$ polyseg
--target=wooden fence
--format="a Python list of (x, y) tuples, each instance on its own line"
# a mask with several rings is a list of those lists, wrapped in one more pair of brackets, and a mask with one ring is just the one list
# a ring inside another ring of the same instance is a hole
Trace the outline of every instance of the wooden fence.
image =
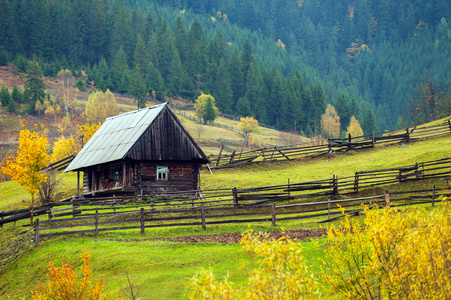
[(35, 227), (32, 227), (18, 238), (12, 242), (0, 251), (0, 267), (4, 266), (15, 258), (21, 253), (27, 249), (27, 248), (32, 245), (37, 243), (35, 237), (38, 232)]
[(156, 209), (147, 205), (132, 207), (124, 205), (116, 206), (113, 211), (112, 205), (80, 206), (76, 217), (53, 219), (42, 221), (36, 220), (35, 225), (36, 246), (42, 238), (48, 238), (58, 236), (89, 233), (97, 235), (101, 232), (124, 230), (138, 230), (143, 235), (146, 229), (160, 227), (185, 226), (201, 226), (204, 230), (208, 225), (223, 224), (251, 223), (256, 222), (262, 223), (269, 222), (274, 226), (277, 222), (312, 218), (316, 218), (318, 222), (325, 222), (335, 219), (344, 215), (338, 204), (343, 208), (345, 214), (357, 214), (364, 210), (363, 205), (372, 208), (397, 205), (397, 207), (430, 203), (434, 205), (443, 196), (451, 195), (450, 191), (445, 189), (436, 189), (434, 185), (432, 188), (413, 191), (390, 193), (386, 192), (381, 195), (348, 199), (334, 199), (304, 203), (283, 204), (277, 205), (274, 201), (270, 204), (254, 206), (250, 205), (235, 207), (207, 207), (202, 203), (194, 207), (182, 208), (162, 208)]
[(348, 136), (347, 138), (337, 139), (331, 139), (286, 146), (278, 146), (262, 148), (248, 151), (234, 152), (231, 154), (219, 154), (218, 157), (210, 159), (210, 168), (227, 168), (245, 164), (283, 160), (288, 160), (306, 157), (315, 157), (337, 152), (343, 152), (351, 150), (358, 150), (372, 148), (378, 145), (387, 145), (405, 142), (406, 143), (430, 138), (443, 136), (451, 134), (451, 122), (447, 121), (436, 125), (421, 127), (408, 128), (401, 130), (378, 133), (355, 137)]
[[(206, 207), (237, 207), (263, 205), (272, 202), (303, 202), (310, 201), (315, 198), (344, 196), (358, 192), (363, 189), (400, 182), (415, 180), (438, 178), (451, 178), (451, 158), (438, 159), (395, 168), (356, 172), (353, 176), (341, 177), (336, 176), (326, 179), (296, 183), (292, 183), (288, 180), (287, 184), (249, 188), (227, 188), (189, 191), (181, 192), (161, 192), (147, 195), (102, 197), (88, 198), (71, 202), (64, 202), (50, 203), (44, 206), (34, 207), (32, 212), (34, 217), (45, 215), (52, 217), (70, 216), (74, 217), (80, 213), (77, 206), (90, 204), (95, 205), (102, 204), (111, 205), (114, 209), (124, 203), (133, 203), (137, 202), (148, 205), (155, 210), (171, 207), (179, 209), (199, 207), (201, 203)], [(21, 220), (30, 218), (31, 214), (30, 209), (18, 210), (0, 213), (0, 226)]]

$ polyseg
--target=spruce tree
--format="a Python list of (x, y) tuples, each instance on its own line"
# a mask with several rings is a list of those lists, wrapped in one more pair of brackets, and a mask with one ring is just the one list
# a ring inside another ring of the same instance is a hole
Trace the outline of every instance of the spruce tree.
[(10, 100), (11, 96), (7, 88), (3, 86), (0, 91), (0, 102), (1, 106), (6, 107), (7, 107), (8, 104)]
[(26, 104), (26, 111), (31, 114), (34, 114), (35, 110), (35, 106), (37, 101), (43, 102), (45, 94), (45, 88), (46, 88), (43, 77), (42, 72), (36, 57), (34, 56), (33, 60), (29, 61), (29, 66), (27, 71), (26, 80), (24, 84), (24, 97)]
[(365, 116), (363, 124), (363, 128), (362, 128), (365, 135), (368, 135), (375, 131), (376, 131), (376, 126), (374, 114), (372, 109), (368, 108), (367, 109), (365, 113)]

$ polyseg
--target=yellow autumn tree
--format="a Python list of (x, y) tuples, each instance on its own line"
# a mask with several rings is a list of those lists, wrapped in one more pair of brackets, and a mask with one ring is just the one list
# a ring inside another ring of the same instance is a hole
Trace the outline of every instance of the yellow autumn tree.
[(100, 128), (101, 124), (100, 122), (96, 122), (92, 123), (87, 123), (83, 125), (80, 126), (77, 132), (77, 135), (82, 138), (82, 146), (84, 146), (90, 139), (99, 128)]
[(363, 136), (363, 131), (359, 122), (355, 117), (356, 116), (352, 116), (350, 120), (350, 123), (348, 127), (347, 128), (347, 135), (351, 134), (351, 137), (354, 137)]
[(47, 277), (49, 281), (47, 285), (48, 286), (42, 285), (36, 290), (31, 292), (33, 299), (38, 300), (63, 299), (68, 300), (90, 300), (107, 299), (107, 295), (103, 295), (103, 279), (97, 283), (92, 280), (92, 272), (90, 264), (91, 260), (91, 255), (89, 251), (84, 250), (80, 257), (83, 261), (82, 274), (82, 278), (78, 278), (77, 273), (74, 269), (71, 263), (67, 261), (60, 267), (55, 266), (51, 261), (49, 265)]
[(324, 114), (321, 117), (321, 127), (322, 131), (327, 137), (332, 138), (338, 138), (340, 135), (340, 119), (335, 109), (332, 105), (328, 104)]
[(240, 118), (240, 122), (238, 125), (238, 129), (242, 131), (243, 131), (245, 138), (245, 142), (246, 146), (249, 146), (249, 138), (251, 133), (255, 133), (259, 132), (258, 120), (257, 120), (250, 116), (246, 116), (248, 117), (244, 117)]
[[(2, 173), (21, 185), (30, 193), (32, 199), (31, 204), (32, 208), (34, 204), (35, 195), (38, 191), (40, 184), (46, 180), (45, 174), (41, 172), (41, 169), (47, 166), (50, 158), (47, 151), (47, 147), (48, 141), (46, 135), (46, 131), (35, 123), (35, 128), (36, 132), (32, 132), (26, 129), (21, 130), (19, 134), (19, 146), (15, 156), (7, 158), (5, 164), (0, 164)], [(25, 127), (24, 123), (21, 125)]]
[(104, 122), (106, 118), (117, 115), (119, 112), (119, 108), (117, 104), (116, 99), (113, 93), (108, 89), (104, 94), (101, 90), (90, 94), (87, 105), (86, 104), (85, 114), (87, 118), (88, 122)]
[(62, 136), (56, 141), (55, 142), (53, 148), (53, 152), (51, 156), (51, 163), (56, 162), (65, 158), (72, 155), (75, 155), (81, 150), (80, 143), (76, 141), (76, 139), (71, 135), (70, 137), (66, 138)]

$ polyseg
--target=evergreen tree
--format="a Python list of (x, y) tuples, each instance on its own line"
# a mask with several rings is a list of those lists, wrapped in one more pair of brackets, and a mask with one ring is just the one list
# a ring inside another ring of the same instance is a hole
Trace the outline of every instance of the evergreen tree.
[(8, 52), (13, 53), (20, 51), (21, 46), (20, 46), (14, 22), (13, 12), (11, 8), (10, 4), (8, 0), (0, 0), (0, 50), (1, 51), (3, 50)]
[(111, 75), (112, 81), (115, 89), (124, 91), (128, 89), (129, 80), (130, 72), (127, 55), (124, 50), (122, 46), (121, 46), (116, 54), (116, 55), (112, 64)]
[(23, 91), (22, 93), (18, 88), (17, 85), (14, 85), (13, 88), (11, 95), (14, 102), (17, 103), (24, 103), (23, 95)]
[(45, 88), (46, 88), (43, 77), (42, 72), (36, 57), (35, 57), (29, 62), (29, 66), (27, 71), (26, 80), (24, 84), (24, 98), (27, 105), (26, 110), (29, 114), (34, 114), (36, 102), (39, 101), (42, 105), (44, 100), (45, 92)]
[(251, 106), (248, 99), (244, 96), (242, 97), (240, 97), (236, 105), (236, 113), (240, 116), (250, 116), (252, 115)]
[[(91, 57), (90, 62), (93, 63), (100, 60), (102, 56), (106, 55), (108, 47), (109, 32), (108, 27), (108, 22), (109, 18), (108, 13), (110, 8), (108, 0), (93, 0), (92, 6), (92, 10), (90, 12), (91, 27), (90, 30), (90, 45)], [(122, 49), (123, 52), (123, 46)]]
[(373, 111), (369, 108), (368, 107), (365, 113), (365, 116), (363, 124), (363, 128), (362, 128), (365, 135), (368, 135), (376, 131), (376, 126), (375, 119)]
[(1, 106), (6, 107), (10, 101), (11, 96), (7, 88), (3, 86), (0, 91), (0, 100)]
[(146, 83), (149, 94), (152, 94), (152, 92), (155, 92), (155, 95), (156, 99), (161, 100), (159, 101), (164, 100), (164, 94), (165, 92), (163, 79), (159, 71), (154, 66), (152, 62), (149, 62), (148, 70), (147, 74)]
[(252, 62), (254, 61), (254, 57), (252, 47), (249, 41), (250, 40), (245, 40), (240, 53), (240, 57), (242, 69), (243, 74), (246, 79), (248, 72), (248, 71)]
[(216, 70), (216, 79), (214, 93), (216, 104), (219, 110), (228, 114), (233, 114), (232, 99), (232, 94), (233, 96), (232, 90), (231, 83), (225, 59), (221, 59), (218, 67)]
[(192, 98), (194, 94), (193, 87), (187, 73), (184, 68), (182, 64), (179, 56), (177, 51), (174, 49), (171, 51), (173, 55), (171, 63), (169, 76), (168, 81), (169, 90), (171, 96), (175, 97), (175, 96), (179, 95), (185, 98)]
[[(252, 62), (250, 66), (247, 78), (246, 85), (246, 92), (244, 97), (248, 102), (250, 106), (250, 111), (248, 115), (252, 115), (262, 122), (266, 122), (266, 100), (269, 96), (268, 90), (264, 81), (262, 75), (255, 62)], [(240, 115), (245, 115), (244, 113)]]
[(216, 109), (214, 108), (214, 104), (211, 98), (213, 97), (210, 97), (206, 99), (205, 110), (203, 117), (204, 123), (208, 123), (213, 122), (216, 118), (218, 114)]
[(190, 30), (188, 34), (188, 44), (190, 45), (189, 52), (188, 65), (188, 69), (189, 75), (193, 78), (198, 74), (204, 76), (208, 67), (207, 48), (207, 42), (205, 34), (202, 26), (199, 20), (195, 19), (191, 25)]
[(238, 99), (245, 95), (245, 83), (243, 74), (242, 69), (241, 61), (239, 58), (239, 54), (236, 47), (230, 59), (229, 68), (229, 73), (231, 81), (232, 95), (232, 107), (235, 107), (238, 101)]
[(137, 38), (137, 42), (134, 55), (134, 60), (135, 70), (137, 70), (144, 75), (147, 73), (147, 69), (149, 64), (149, 55), (145, 44), (140, 34), (138, 34)]
[(350, 108), (347, 100), (343, 93), (340, 93), (336, 101), (335, 105), (336, 111), (338, 114), (340, 118), (340, 130), (341, 132), (346, 130), (347, 126), (349, 126), (349, 123), (351, 115)]
[(146, 85), (141, 73), (140, 73), (138, 68), (135, 68), (133, 72), (132, 83), (130, 90), (130, 91), (134, 97), (137, 104), (137, 108), (139, 109), (144, 108), (147, 101), (147, 90)]

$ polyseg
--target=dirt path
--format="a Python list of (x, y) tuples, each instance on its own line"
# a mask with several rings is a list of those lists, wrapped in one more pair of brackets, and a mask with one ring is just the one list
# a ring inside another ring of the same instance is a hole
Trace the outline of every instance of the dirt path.
[[(150, 241), (166, 241), (188, 243), (217, 243), (224, 244), (235, 243), (239, 243), (242, 235), (242, 234), (238, 232), (236, 233), (224, 233), (208, 235), (204, 235), (186, 236), (180, 237), (166, 238), (138, 239), (116, 240), (114, 241), (125, 242)], [(278, 239), (286, 234), (294, 240), (304, 240), (310, 238), (314, 238), (324, 236), (326, 232), (324, 229), (312, 229), (308, 230), (299, 230), (277, 231), (269, 231), (269, 237), (273, 239)]]

